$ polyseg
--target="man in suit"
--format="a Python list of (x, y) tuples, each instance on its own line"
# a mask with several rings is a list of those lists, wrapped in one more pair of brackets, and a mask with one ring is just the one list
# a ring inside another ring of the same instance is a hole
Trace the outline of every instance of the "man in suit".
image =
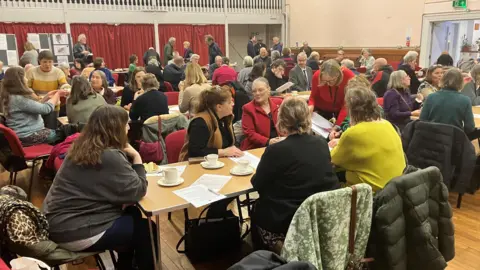
[(255, 46), (254, 48), (256, 41), (256, 36), (251, 34), (250, 39), (247, 45), (247, 55), (253, 58), (256, 56), (255, 51)]
[(302, 91), (310, 90), (311, 88), (312, 79), (313, 73), (311, 68), (307, 66), (307, 56), (305, 52), (300, 52), (297, 57), (297, 64), (289, 73), (289, 81), (295, 84), (291, 88), (291, 90)]

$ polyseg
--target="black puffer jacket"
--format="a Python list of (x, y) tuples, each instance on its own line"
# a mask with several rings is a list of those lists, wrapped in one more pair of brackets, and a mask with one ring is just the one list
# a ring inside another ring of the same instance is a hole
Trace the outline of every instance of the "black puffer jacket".
[(367, 257), (374, 257), (375, 261), (371, 268), (386, 270), (437, 270), (446, 268), (446, 262), (452, 259), (455, 255), (454, 236), (454, 227), (452, 221), (452, 210), (448, 200), (448, 191), (442, 180), (442, 176), (437, 167), (430, 167), (425, 169), (416, 171), (393, 179), (380, 191), (374, 196), (373, 218), (369, 246), (369, 253)]
[(425, 168), (431, 166), (435, 166), (439, 168), (442, 173), (444, 183), (450, 191), (461, 193), (468, 192), (472, 194), (476, 191), (478, 185), (476, 181), (472, 181), (472, 176), (476, 160), (475, 150), (472, 144), (462, 130), (454, 126), (444, 124), (429, 122), (417, 121), (410, 122), (404, 129), (402, 135), (402, 142), (404, 151), (408, 159), (408, 163), (418, 168)]
[(390, 76), (393, 71), (393, 70), (392, 66), (388, 65), (387, 65), (380, 67), (372, 83), (372, 89), (377, 95), (377, 97), (383, 97), (384, 93), (388, 90), (388, 84)]

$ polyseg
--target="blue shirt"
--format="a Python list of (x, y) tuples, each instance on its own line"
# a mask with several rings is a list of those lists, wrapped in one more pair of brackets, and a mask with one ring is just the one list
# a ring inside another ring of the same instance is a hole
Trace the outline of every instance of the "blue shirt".
[(45, 128), (43, 120), (41, 116), (42, 115), (48, 114), (54, 110), (55, 105), (49, 102), (41, 103), (21, 95), (10, 95), (9, 97), (8, 114), (6, 118), (6, 125), (16, 133), (19, 138), (25, 138)]

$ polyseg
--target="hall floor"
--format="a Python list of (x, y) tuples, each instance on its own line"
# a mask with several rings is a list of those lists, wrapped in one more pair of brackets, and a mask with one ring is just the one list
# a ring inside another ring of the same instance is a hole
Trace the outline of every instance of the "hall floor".
[[(480, 195), (478, 192), (475, 196), (469, 195), (464, 196), (461, 209), (453, 208), (453, 219), (455, 227), (455, 241), (456, 255), (454, 259), (448, 263), (447, 270), (476, 270), (480, 268)], [(251, 251), (251, 247), (247, 243), (242, 247), (242, 251), (240, 252), (219, 258), (209, 263), (198, 264), (192, 265), (185, 255), (177, 253), (176, 249), (176, 245), (183, 233), (184, 222), (183, 211), (177, 211), (172, 214), (172, 222), (167, 220), (167, 213), (160, 216), (161, 237), (163, 268), (165, 270), (198, 269), (226, 269), (233, 264), (238, 261)], [(32, 202), (38, 207), (40, 207), (47, 192), (45, 182), (34, 179)], [(26, 170), (18, 174), (17, 181), (17, 185), (27, 190), (30, 170)], [(74, 265), (68, 265), (67, 270), (93, 269), (94, 265), (91, 260), (85, 260), (84, 264)], [(0, 174), (0, 186), (5, 186), (8, 182), (8, 173), (4, 172)], [(194, 208), (190, 208), (189, 213), (190, 217), (195, 217), (200, 213)], [(449, 200), (452, 206), (456, 206), (456, 194), (451, 194)]]

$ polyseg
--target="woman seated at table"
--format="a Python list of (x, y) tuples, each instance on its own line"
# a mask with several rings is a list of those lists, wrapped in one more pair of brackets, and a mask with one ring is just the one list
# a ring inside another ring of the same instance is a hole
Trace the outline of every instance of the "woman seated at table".
[(183, 83), (184, 90), (180, 92), (179, 97), (179, 109), (181, 113), (191, 112), (189, 113), (194, 115), (198, 99), (201, 92), (212, 87), (207, 82), (207, 78), (203, 74), (200, 65), (195, 63), (189, 63), (186, 68), (185, 75), (185, 79)]
[(133, 205), (145, 196), (147, 189), (146, 173), (139, 153), (127, 142), (128, 120), (128, 115), (123, 108), (110, 105), (103, 105), (93, 112), (82, 132), (70, 148), (60, 170), (57, 174), (43, 204), (43, 209), (49, 224), (50, 239), (56, 242), (62, 248), (76, 252), (102, 252), (106, 250), (116, 250), (118, 254), (118, 269), (132, 269), (134, 261), (139, 269), (154, 269), (148, 224), (147, 220), (142, 218), (141, 212)]
[(134, 96), (137, 91), (140, 91), (140, 93), (143, 93), (143, 89), (141, 87), (142, 78), (144, 77), (146, 73), (144, 68), (142, 67), (136, 67), (132, 74), (132, 75), (129, 79), (128, 85), (125, 86), (122, 93), (121, 103), (120, 105), (124, 108), (128, 110), (129, 110), (134, 99)]
[(241, 144), (241, 149), (244, 150), (259, 148), (271, 145), (282, 140), (276, 126), (277, 122), (278, 109), (279, 105), (272, 101), (270, 97), (270, 89), (268, 82), (265, 78), (258, 78), (253, 83), (253, 100), (247, 104), (243, 106), (242, 127), (245, 138)]
[(141, 95), (139, 90), (137, 91), (134, 98), (134, 102), (132, 104), (129, 115), (131, 120), (134, 121), (139, 119), (143, 122), (152, 116), (156, 116), (169, 113), (167, 98), (163, 92), (159, 91), (159, 83), (156, 78), (154, 74), (148, 74), (145, 75), (142, 79), (142, 88), (144, 91)]
[(116, 94), (109, 88), (107, 80), (104, 71), (96, 70), (92, 72), (91, 77), (91, 85), (93, 89), (105, 99), (106, 103), (113, 105), (116, 104)]
[(348, 184), (352, 185), (360, 183), (366, 183), (372, 186), (373, 192), (383, 188), (386, 183), (393, 178), (401, 175), (406, 165), (401, 140), (397, 132), (391, 123), (381, 118), (381, 110), (377, 102), (375, 93), (365, 86), (357, 85), (348, 88), (345, 99), (346, 105), (349, 112), (350, 122), (350, 126), (342, 135), (339, 139), (335, 139), (329, 142), (329, 146), (334, 149), (331, 152), (332, 163), (341, 168), (346, 169), (346, 179)]
[(308, 103), (310, 110), (316, 112), (328, 120), (335, 120), (335, 125), (340, 125), (347, 115), (347, 111), (344, 105), (345, 88), (349, 80), (355, 76), (352, 71), (344, 67), (341, 67), (335, 59), (330, 59), (323, 63), (318, 71), (312, 76), (312, 89)]
[(70, 71), (71, 78), (75, 77), (73, 76), (81, 75), (82, 72), (85, 67), (84, 61), (82, 59), (78, 58), (74, 60), (74, 64)]
[(473, 117), (472, 106), (470, 99), (459, 92), (463, 87), (463, 77), (460, 71), (456, 68), (452, 68), (444, 74), (442, 81), (442, 89), (428, 96), (428, 97), (424, 103), (420, 116), (420, 120), (446, 124), (455, 126), (461, 129), (473, 139), (472, 134), (475, 130), (474, 115)]
[(421, 104), (415, 98), (411, 96), (409, 89), (410, 83), (410, 77), (402, 70), (391, 72), (391, 74), (387, 88), (391, 89), (384, 93), (384, 108), (386, 119), (403, 131), (404, 126), (411, 121), (411, 116), (420, 116), (420, 111), (419, 109)]
[(480, 105), (480, 64), (476, 64), (472, 69), (470, 72), (470, 75), (472, 79), (471, 81), (465, 84), (461, 92), (464, 95), (470, 98), (471, 102), (472, 102), (472, 106), (476, 106)]
[(190, 123), (187, 132), (185, 139), (185, 143), (180, 154), (179, 161), (185, 161), (192, 157), (203, 157), (209, 154), (217, 154), (221, 157), (235, 157), (242, 156), (244, 153), (234, 146), (234, 138), (232, 122), (233, 116), (233, 104), (232, 93), (229, 86), (214, 86), (209, 89), (202, 91), (199, 96), (198, 101), (197, 113)]
[(288, 78), (285, 78), (284, 75), (286, 64), (284, 60), (280, 59), (273, 61), (270, 67), (268, 67), (265, 74), (265, 78), (267, 79), (272, 91), (276, 91), (277, 88), (288, 82)]
[(444, 71), (443, 66), (439, 65), (434, 65), (429, 68), (428, 68), (425, 79), (420, 85), (417, 92), (421, 94), (423, 99), (424, 99), (430, 94), (439, 90), (440, 88), (440, 82), (442, 78)]
[(279, 109), (277, 125), (279, 132), (288, 136), (283, 141), (272, 145), (266, 148), (251, 182), (253, 187), (259, 194), (252, 216), (252, 222), (256, 227), (262, 241), (269, 249), (275, 250), (284, 239), (293, 216), (296, 211), (305, 199), (316, 193), (336, 189), (339, 183), (331, 164), (329, 149), (327, 143), (322, 137), (311, 135), (311, 116), (305, 100), (295, 97), (285, 99)]
[(45, 143), (54, 143), (56, 135), (55, 130), (45, 128), (43, 120), (41, 116), (51, 113), (54, 109), (55, 105), (59, 102), (61, 96), (67, 95), (65, 91), (51, 91), (38, 102), (39, 98), (27, 86), (24, 69), (20, 67), (10, 67), (5, 72), (5, 76), (1, 83), (1, 103), (2, 111), (6, 119), (6, 125), (15, 132), (24, 146), (30, 146)]
[(254, 64), (254, 65), (249, 75), (248, 74), (248, 79), (245, 86), (245, 89), (250, 100), (253, 99), (252, 88), (253, 83), (257, 78), (264, 77), (266, 72), (266, 68), (265, 63), (262, 62)]
[(87, 123), (88, 119), (93, 112), (95, 110), (100, 106), (107, 104), (105, 100), (100, 94), (93, 90), (90, 84), (87, 79), (82, 76), (75, 76), (72, 80), (72, 86), (71, 91), (66, 103), (66, 111), (69, 123)]

